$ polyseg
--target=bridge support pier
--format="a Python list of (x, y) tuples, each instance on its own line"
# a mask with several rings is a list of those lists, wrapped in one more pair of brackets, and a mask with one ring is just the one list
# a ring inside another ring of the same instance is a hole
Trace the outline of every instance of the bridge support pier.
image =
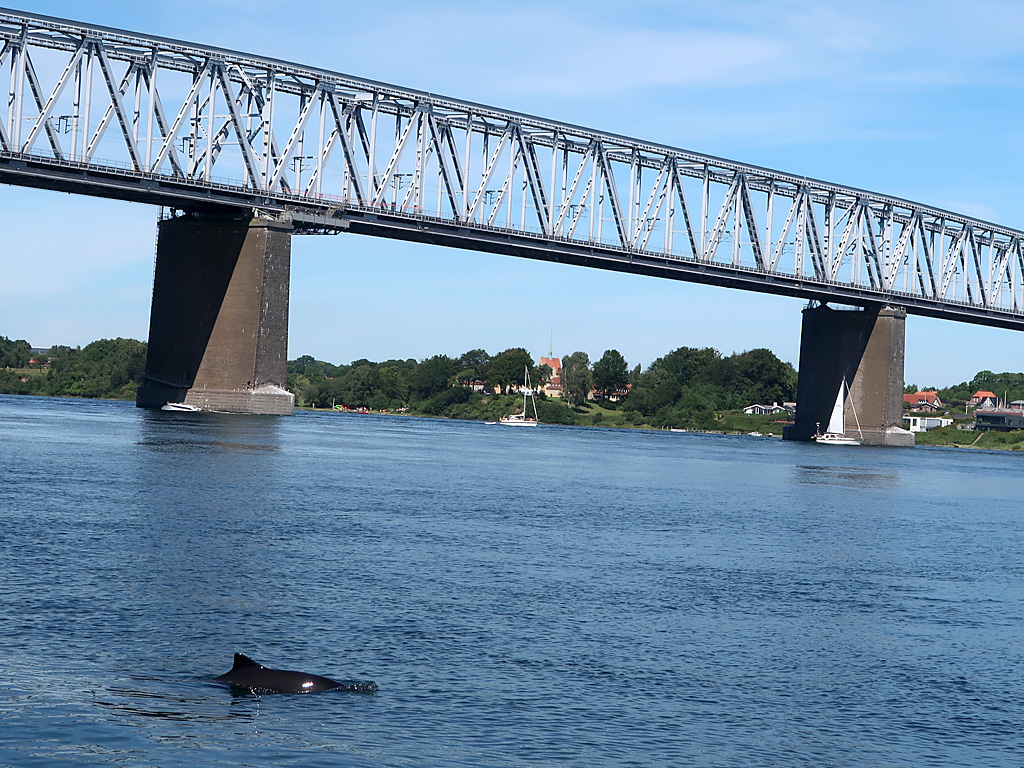
[(906, 312), (903, 308), (877, 307), (860, 310), (836, 310), (823, 305), (808, 308), (803, 311), (796, 418), (794, 424), (784, 429), (784, 440), (809, 441), (820, 425), (823, 433), (826, 429), (839, 391), (845, 381), (849, 389), (845, 407), (846, 435), (863, 440), (864, 445), (887, 446), (914, 446), (914, 435), (902, 427), (902, 415)]
[(209, 410), (239, 413), (290, 415), (294, 408), (294, 396), (285, 390), (287, 358), (288, 308), (291, 238), (290, 228), (259, 218), (215, 214), (193, 213), (159, 222), (158, 242), (145, 380), (137, 394), (137, 407), (158, 408), (168, 402), (185, 402)]

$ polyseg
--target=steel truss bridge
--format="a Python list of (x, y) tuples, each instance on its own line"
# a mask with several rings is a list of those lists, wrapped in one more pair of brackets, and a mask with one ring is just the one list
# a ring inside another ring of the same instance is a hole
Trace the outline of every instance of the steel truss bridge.
[(0, 112), (0, 182), (190, 209), (213, 207), (245, 209), (293, 223), (299, 233), (356, 232), (848, 304), (902, 306), (912, 313), (1024, 330), (1024, 232), (901, 199), (305, 66), (172, 40), (0, 9), (0, 82), (8, 82), (6, 111)]

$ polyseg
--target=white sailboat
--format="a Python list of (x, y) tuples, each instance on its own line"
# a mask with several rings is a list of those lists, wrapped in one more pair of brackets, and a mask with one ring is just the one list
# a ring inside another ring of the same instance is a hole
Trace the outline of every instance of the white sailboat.
[(824, 445), (851, 445), (858, 446), (862, 444), (863, 436), (854, 407), (854, 415), (857, 422), (857, 430), (861, 437), (860, 440), (846, 436), (845, 411), (845, 404), (848, 387), (844, 377), (836, 399), (825, 434), (820, 433), (820, 421), (817, 425), (817, 432), (812, 438), (816, 443)]
[[(498, 423), (503, 425), (518, 426), (524, 426), (535, 427), (539, 422), (536, 407), (535, 398), (530, 379), (528, 366), (526, 365), (524, 373), (523, 402), (523, 409), (521, 413), (512, 414), (501, 418)], [(534, 417), (527, 417), (527, 403), (528, 399), (532, 405)]]

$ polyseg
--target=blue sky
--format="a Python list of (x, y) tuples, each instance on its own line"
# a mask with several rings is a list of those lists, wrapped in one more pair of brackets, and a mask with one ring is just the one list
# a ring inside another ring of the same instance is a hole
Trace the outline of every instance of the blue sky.
[[(1024, 229), (1022, 99), (1024, 5), (1017, 2), (828, 2), (812, 0), (715, 0), (707, 2), (518, 2), (514, 8), (476, 2), (294, 3), (230, 0), (178, 0), (174, 3), (22, 0), (24, 10), (271, 56), (881, 192)], [(421, 358), (482, 347), (493, 353), (524, 345), (537, 357), (546, 353), (552, 333), (556, 355), (583, 350), (594, 359), (614, 347), (632, 364), (645, 364), (679, 346), (713, 346), (726, 354), (763, 346), (796, 365), (803, 301), (351, 235), (293, 239), (290, 357), (308, 354), (340, 364), (356, 359)], [(144, 206), (0, 186), (1, 265), (0, 334), (43, 346), (147, 335), (157, 211)], [(911, 316), (907, 328), (906, 380), (924, 386), (957, 384), (982, 369), (1024, 371), (1022, 336), (1008, 331)]]

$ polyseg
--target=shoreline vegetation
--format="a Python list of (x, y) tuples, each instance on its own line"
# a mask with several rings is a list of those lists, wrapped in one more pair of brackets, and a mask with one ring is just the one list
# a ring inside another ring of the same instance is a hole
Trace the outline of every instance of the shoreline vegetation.
[[(790, 417), (782, 414), (748, 415), (741, 410), (748, 405), (790, 402), (796, 399), (797, 371), (765, 348), (724, 356), (715, 349), (680, 347), (655, 360), (648, 368), (631, 367), (617, 350), (608, 350), (592, 364), (586, 352), (574, 352), (562, 358), (560, 372), (534, 361), (524, 348), (511, 348), (493, 356), (481, 349), (471, 350), (458, 357), (439, 355), (422, 360), (355, 361), (348, 365), (336, 365), (305, 355), (288, 362), (287, 388), (295, 395), (297, 409), (332, 410), (335, 404), (355, 412), (493, 421), (518, 409), (523, 367), (529, 367), (533, 381), (550, 383), (554, 375), (560, 377), (561, 398), (537, 393), (537, 408), (542, 423), (661, 430), (673, 429), (716, 434), (751, 434), (780, 437)], [(58, 346), (41, 353), (23, 340), (12, 341), (0, 335), (0, 393), (66, 397), (131, 400), (144, 372), (147, 344), (133, 339), (102, 339), (81, 348)], [(965, 404), (975, 390), (1005, 393), (1007, 400), (1024, 399), (1024, 374), (982, 372), (968, 382), (937, 390), (953, 416), (962, 424), (967, 418)], [(917, 445), (1002, 450), (1024, 450), (1024, 431), (985, 433), (960, 429), (955, 425), (915, 434)], [(916, 385), (908, 385), (906, 392), (918, 391)]]

